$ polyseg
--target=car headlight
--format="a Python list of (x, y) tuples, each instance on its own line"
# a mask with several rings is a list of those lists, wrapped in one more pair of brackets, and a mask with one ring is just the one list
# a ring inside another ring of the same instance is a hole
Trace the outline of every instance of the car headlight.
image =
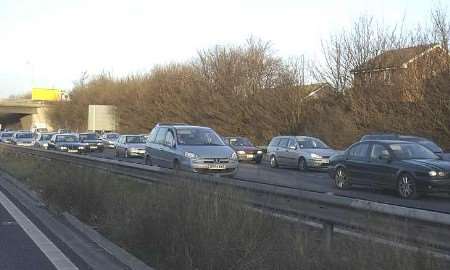
[(431, 177), (435, 177), (438, 176), (442, 177), (446, 175), (446, 173), (442, 171), (436, 172), (438, 171), (429, 171), (429, 173), (428, 173)]
[(67, 147), (63, 146), (61, 146), (60, 149), (63, 150), (67, 150)]
[(79, 146), (78, 149), (82, 149), (81, 150), (85, 148), (84, 146)]
[(97, 143), (98, 146), (102, 146), (104, 144), (102, 143)]
[(247, 152), (241, 150), (236, 152), (238, 153), (236, 154), (243, 155)]
[(322, 157), (322, 156), (312, 153), (311, 156), (313, 159), (321, 159)]
[(257, 154), (263, 154), (263, 151), (259, 150), (258, 149)]
[(136, 148), (129, 148), (129, 152), (136, 152), (139, 150)]
[(233, 154), (231, 156), (231, 160), (237, 160), (238, 158), (238, 157), (236, 153), (237, 152), (233, 152)]
[(185, 152), (185, 157), (189, 159), (195, 159), (199, 157), (195, 154), (190, 152)]
[(44, 147), (48, 147), (48, 143), (44, 143), (43, 146)]

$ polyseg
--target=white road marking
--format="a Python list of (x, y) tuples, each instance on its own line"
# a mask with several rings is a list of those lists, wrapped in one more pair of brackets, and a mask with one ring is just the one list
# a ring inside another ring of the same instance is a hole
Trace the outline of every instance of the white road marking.
[(45, 255), (55, 267), (58, 270), (78, 270), (78, 268), (63, 254), (61, 250), (56, 247), (37, 227), (0, 191), (0, 203), (9, 213)]

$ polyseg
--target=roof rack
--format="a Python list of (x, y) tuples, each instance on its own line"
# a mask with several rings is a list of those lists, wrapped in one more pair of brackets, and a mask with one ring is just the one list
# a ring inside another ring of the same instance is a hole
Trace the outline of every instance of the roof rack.
[(155, 124), (158, 126), (166, 126), (181, 125), (186, 125), (186, 126), (190, 124), (182, 123), (178, 123), (166, 122), (162, 122), (160, 123)]

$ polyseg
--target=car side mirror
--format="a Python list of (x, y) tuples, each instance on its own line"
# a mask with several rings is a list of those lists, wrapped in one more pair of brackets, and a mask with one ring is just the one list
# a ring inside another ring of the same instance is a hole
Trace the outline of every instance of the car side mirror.
[(388, 154), (382, 154), (379, 156), (379, 160), (384, 160), (382, 161), (390, 162), (391, 160), (391, 156)]
[(289, 146), (290, 149), (295, 150), (297, 149), (297, 146), (293, 145), (295, 146)]

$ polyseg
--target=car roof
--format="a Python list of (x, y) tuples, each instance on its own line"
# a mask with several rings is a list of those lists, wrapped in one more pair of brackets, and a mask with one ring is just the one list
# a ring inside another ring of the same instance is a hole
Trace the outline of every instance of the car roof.
[(415, 142), (399, 140), (380, 140), (374, 139), (372, 140), (367, 140), (359, 142), (357, 143), (367, 143), (374, 142), (382, 144), (390, 144), (399, 143), (414, 144)]

